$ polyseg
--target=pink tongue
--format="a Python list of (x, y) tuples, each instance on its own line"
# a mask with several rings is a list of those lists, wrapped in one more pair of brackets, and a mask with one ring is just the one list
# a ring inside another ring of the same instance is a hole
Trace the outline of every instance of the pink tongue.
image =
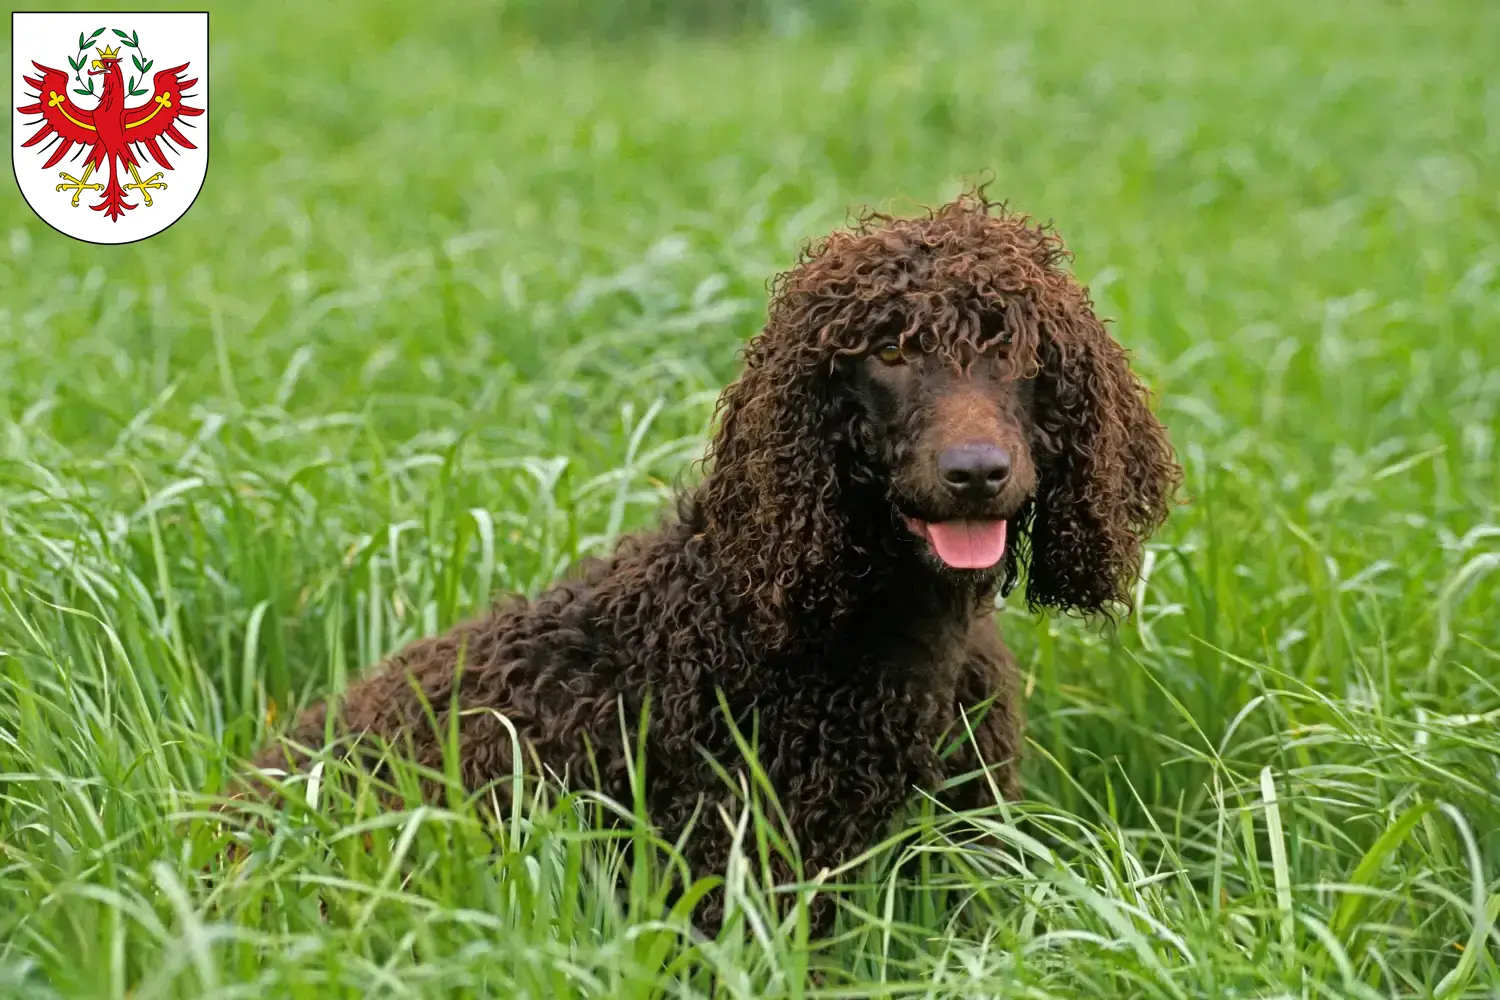
[(998, 563), (1004, 555), (1006, 540), (1006, 522), (1002, 520), (955, 520), (942, 522), (929, 522), (925, 526), (929, 541), (940, 558), (950, 567), (962, 569), (982, 569), (991, 567)]

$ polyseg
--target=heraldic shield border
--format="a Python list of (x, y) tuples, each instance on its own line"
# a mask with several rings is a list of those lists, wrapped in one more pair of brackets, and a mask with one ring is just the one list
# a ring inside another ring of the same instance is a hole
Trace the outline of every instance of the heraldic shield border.
[(11, 161), (19, 195), (42, 221), (69, 238), (101, 245), (136, 243), (167, 230), (189, 212), (203, 190), (210, 162), (210, 27), (208, 11), (12, 12)]

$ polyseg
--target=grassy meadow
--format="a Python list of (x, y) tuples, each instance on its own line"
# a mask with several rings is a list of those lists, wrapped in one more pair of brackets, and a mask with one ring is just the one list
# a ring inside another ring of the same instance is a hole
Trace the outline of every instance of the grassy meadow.
[[(128, 248), (75, 244), (39, 222), (13, 189), (0, 202), (0, 997), (165, 998), (1500, 997), (1500, 7), (1478, 0), (1071, 3), (521, 0), (498, 4), (284, 1), (213, 7), (212, 164), (197, 205), (167, 233)], [(1189, 500), (1152, 545), (1135, 617), (1112, 631), (1000, 609), (1023, 666), (1030, 724), (1025, 803), (956, 817), (923, 803), (835, 887), (842, 913), (831, 941), (776, 922), (753, 861), (770, 833), (763, 811), (745, 816), (745, 855), (724, 875), (737, 916), (716, 941), (696, 937), (659, 891), (670, 852), (639, 823), (624, 840), (599, 834), (587, 798), (544, 798), (489, 827), (472, 801), (382, 814), (360, 796), (289, 802), (233, 864), (205, 810), (235, 764), (294, 710), (411, 639), (473, 613), (497, 590), (534, 591), (623, 532), (653, 523), (702, 450), (713, 402), (763, 315), (767, 279), (861, 204), (914, 211), (989, 176), (992, 193), (1057, 224), (1096, 300), (1150, 383), (1187, 469)]]

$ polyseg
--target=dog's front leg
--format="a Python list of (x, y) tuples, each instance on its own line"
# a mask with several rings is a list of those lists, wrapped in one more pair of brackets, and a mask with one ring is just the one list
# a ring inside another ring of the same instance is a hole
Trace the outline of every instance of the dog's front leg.
[(1024, 714), (1015, 659), (1001, 640), (993, 618), (984, 615), (970, 629), (967, 661), (959, 675), (955, 693), (954, 720), (947, 738), (958, 743), (946, 759), (948, 778), (962, 781), (943, 796), (943, 801), (954, 809), (967, 810), (995, 804), (997, 791), (1002, 799), (1012, 802), (1020, 797), (1019, 762), (1024, 726)]

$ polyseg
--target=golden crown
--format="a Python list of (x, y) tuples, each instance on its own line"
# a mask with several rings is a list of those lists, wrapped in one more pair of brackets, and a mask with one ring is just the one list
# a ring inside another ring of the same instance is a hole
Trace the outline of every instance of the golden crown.
[(100, 59), (118, 59), (120, 49), (107, 47), (96, 50)]

